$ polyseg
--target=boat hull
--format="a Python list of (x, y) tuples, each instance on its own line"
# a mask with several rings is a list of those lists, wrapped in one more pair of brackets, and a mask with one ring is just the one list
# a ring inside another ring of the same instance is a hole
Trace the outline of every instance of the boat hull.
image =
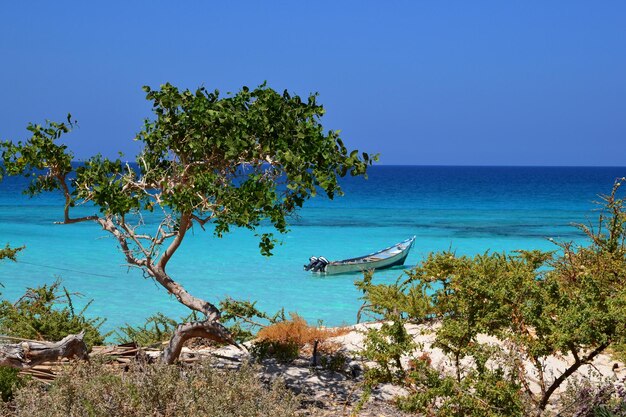
[(362, 272), (368, 270), (375, 270), (389, 268), (394, 266), (403, 265), (414, 243), (415, 237), (413, 237), (383, 250), (367, 255), (355, 258), (347, 259), (339, 261), (328, 262), (322, 270), (317, 271), (317, 273), (328, 274), (338, 274)]
[(368, 270), (378, 270), (400, 265), (403, 265), (408, 255), (408, 249), (407, 251), (396, 256), (378, 261), (359, 263), (345, 264), (332, 262), (327, 265), (324, 273), (329, 274), (338, 274), (345, 273), (362, 272)]

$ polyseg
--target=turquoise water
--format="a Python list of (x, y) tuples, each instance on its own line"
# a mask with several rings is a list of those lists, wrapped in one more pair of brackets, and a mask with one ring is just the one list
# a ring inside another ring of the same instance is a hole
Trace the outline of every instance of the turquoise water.
[[(303, 271), (302, 267), (312, 255), (338, 259), (362, 255), (416, 235), (417, 241), (404, 267), (415, 265), (430, 252), (452, 248), (462, 254), (520, 249), (554, 249), (548, 238), (582, 241), (582, 235), (571, 225), (596, 219), (594, 201), (599, 193), (608, 193), (615, 179), (626, 175), (625, 168), (450, 167), (381, 166), (372, 168), (368, 180), (349, 178), (344, 181), (345, 196), (332, 201), (321, 198), (312, 199), (292, 220), (291, 232), (283, 236), (272, 258), (261, 257), (254, 234), (239, 229), (220, 240), (198, 230), (186, 240), (170, 264), (169, 272), (194, 294), (214, 302), (224, 297), (255, 300), (262, 309), (296, 311), (310, 321), (322, 320), (330, 326), (354, 322), (361, 301), (353, 283), (359, 275), (319, 276)], [(94, 298), (89, 314), (107, 317), (106, 329), (113, 329), (125, 323), (138, 324), (157, 310), (176, 317), (186, 314), (186, 310), (138, 270), (127, 268), (115, 242), (94, 224), (54, 225), (62, 217), (61, 200), (54, 194), (31, 199), (20, 195), (25, 180), (6, 178), (0, 185), (0, 244), (27, 245), (17, 263), (5, 262), (0, 266), (3, 297), (13, 301), (28, 287), (50, 282), (59, 276), (70, 290), (83, 293), (82, 304)], [(375, 280), (392, 282), (402, 273), (402, 267), (376, 273)]]

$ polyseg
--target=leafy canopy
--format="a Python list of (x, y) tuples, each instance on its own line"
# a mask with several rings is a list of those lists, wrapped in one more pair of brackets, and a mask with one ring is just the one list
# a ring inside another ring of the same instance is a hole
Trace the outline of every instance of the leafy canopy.
[[(88, 160), (76, 170), (74, 181), (68, 181), (72, 168), (73, 154), (64, 146), (54, 142), (74, 126), (69, 115), (66, 123), (47, 122), (45, 126), (31, 124), (28, 128), (34, 135), (24, 143), (4, 142), (3, 162), (9, 174), (35, 175), (28, 192), (32, 194), (57, 189), (66, 192), (66, 223), (76, 221), (69, 217), (69, 208), (79, 203), (92, 202), (99, 208), (101, 215), (109, 218), (122, 217), (140, 210), (152, 211), (158, 207), (174, 217), (157, 234), (156, 246), (174, 235), (182, 223), (187, 228), (194, 222), (202, 226), (210, 222), (219, 237), (233, 226), (255, 229), (265, 219), (281, 233), (287, 231), (287, 217), (310, 197), (321, 191), (330, 198), (342, 193), (337, 178), (347, 175), (365, 175), (367, 167), (377, 157), (355, 151), (349, 152), (335, 131), (324, 132), (320, 121), (325, 109), (316, 103), (317, 95), (310, 95), (306, 101), (285, 91), (282, 95), (264, 85), (252, 90), (244, 86), (239, 92), (222, 97), (219, 92), (200, 88), (195, 91), (182, 90), (165, 83), (158, 91), (145, 86), (146, 98), (152, 102), (155, 118), (145, 120), (143, 128), (135, 138), (144, 144), (135, 166), (97, 156)], [(269, 255), (273, 245), (272, 234), (262, 234), (260, 244), (262, 254)], [(149, 250), (147, 256), (154, 257), (154, 253)]]

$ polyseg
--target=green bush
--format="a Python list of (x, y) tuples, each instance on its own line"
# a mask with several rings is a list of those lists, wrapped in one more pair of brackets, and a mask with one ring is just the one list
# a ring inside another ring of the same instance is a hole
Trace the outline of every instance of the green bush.
[(20, 370), (4, 366), (0, 366), (0, 394), (3, 402), (10, 401), (13, 397), (13, 391), (17, 388), (23, 383), (23, 379), (18, 376), (19, 371)]
[(158, 347), (164, 342), (168, 341), (171, 337), (176, 328), (177, 324), (175, 320), (161, 313), (157, 313), (149, 317), (143, 325), (135, 326), (128, 325), (123, 326), (115, 332), (116, 338), (116, 342), (122, 344), (133, 342), (143, 347), (154, 346)]
[[(616, 182), (610, 195), (603, 196), (604, 203), (597, 226), (579, 226), (590, 237), (586, 246), (579, 246), (572, 243), (557, 243), (554, 252), (521, 251), (511, 254), (488, 253), (472, 256), (459, 256), (450, 251), (432, 254), (393, 284), (374, 284), (371, 274), (356, 284), (364, 293), (364, 313), (384, 318), (387, 322), (380, 330), (372, 329), (366, 335), (364, 356), (378, 365), (365, 372), (369, 389), (382, 382), (402, 383), (412, 394), (399, 402), (404, 408), (439, 416), (484, 415), (519, 415), (528, 411), (522, 408), (522, 404), (533, 409), (534, 414), (541, 415), (554, 401), (554, 396), (574, 373), (603, 353), (626, 345), (626, 212), (623, 199), (619, 198), (620, 182)], [(400, 359), (414, 357), (414, 348), (407, 340), (405, 327), (407, 323), (435, 323), (433, 347), (441, 349), (450, 365), (450, 376), (413, 359), (420, 372), (411, 371)], [(573, 360), (563, 369), (546, 372), (544, 365), (550, 356), (572, 355)], [(481, 345), (478, 335), (488, 335), (503, 342), (501, 346)], [(540, 390), (530, 390), (533, 382), (541, 386)], [(533, 381), (525, 364), (532, 366)]]
[(254, 339), (258, 331), (269, 325), (280, 323), (286, 320), (284, 308), (279, 310), (272, 315), (260, 310), (256, 306), (256, 301), (236, 300), (228, 297), (219, 303), (222, 314), (221, 320), (225, 324), (234, 340), (238, 342), (244, 342)]
[(69, 334), (77, 334), (84, 330), (84, 340), (88, 347), (104, 343), (105, 335), (101, 334), (99, 329), (105, 320), (100, 318), (87, 318), (84, 313), (91, 303), (90, 301), (82, 310), (76, 312), (73, 303), (72, 295), (65, 288), (61, 288), (61, 282), (57, 280), (50, 285), (45, 285), (35, 288), (28, 288), (25, 294), (15, 303), (4, 301), (0, 302), (0, 333), (16, 337), (35, 340), (56, 341), (60, 340)]
[(325, 355), (321, 356), (319, 362), (321, 367), (328, 370), (336, 372), (344, 372), (348, 361), (348, 357), (341, 352), (337, 352), (330, 355)]
[[(256, 308), (256, 302), (235, 300), (229, 297), (219, 302), (220, 309), (222, 313), (221, 320), (228, 329), (233, 339), (240, 343), (253, 339), (258, 331), (268, 325), (275, 324), (286, 320), (284, 310), (280, 310), (272, 316)], [(126, 324), (114, 333), (116, 342), (121, 344), (134, 342), (141, 346), (147, 346), (156, 347), (170, 340), (178, 323), (202, 320), (198, 312), (192, 312), (189, 316), (176, 320), (161, 313), (157, 313), (147, 318), (144, 324), (136, 326)]]
[(250, 349), (250, 353), (255, 359), (260, 361), (269, 358), (273, 358), (280, 362), (288, 363), (298, 358), (300, 352), (300, 348), (298, 344), (294, 342), (284, 341), (260, 340), (253, 343)]
[(77, 363), (75, 367), (66, 370), (47, 388), (32, 381), (15, 392), (11, 410), (5, 405), (5, 415), (36, 417), (74, 417), (93, 416), (139, 417), (152, 416), (170, 417), (179, 416), (191, 417), (218, 416), (224, 417), (255, 416), (295, 416), (299, 405), (298, 399), (278, 382), (268, 387), (259, 380), (253, 368), (245, 366), (239, 370), (217, 370), (208, 362), (201, 362), (191, 366), (133, 364), (126, 372), (98, 363)]
[(410, 412), (422, 412), (427, 409), (433, 416), (444, 417), (512, 417), (516, 416), (521, 417), (527, 415), (524, 400), (519, 383), (514, 379), (507, 376), (502, 368), (491, 369), (485, 366), (485, 360), (493, 354), (476, 352), (473, 357), (478, 358), (476, 369), (466, 369), (463, 377), (459, 380), (455, 376), (443, 374), (438, 370), (433, 368), (428, 358), (419, 358), (411, 362), (411, 368), (407, 373), (406, 383), (413, 388), (413, 392), (407, 396), (398, 398), (397, 403), (400, 409)]
[(8, 259), (14, 261), (16, 261), (16, 257), (17, 253), (24, 249), (24, 247), (14, 248), (10, 247), (7, 243), (5, 247), (0, 249), (0, 260), (4, 259)]

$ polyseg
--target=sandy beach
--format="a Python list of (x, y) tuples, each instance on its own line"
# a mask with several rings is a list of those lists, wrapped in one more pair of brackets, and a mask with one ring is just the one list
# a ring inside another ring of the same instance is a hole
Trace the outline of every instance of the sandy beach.
[[(360, 357), (359, 352), (362, 348), (366, 330), (373, 327), (380, 327), (382, 323), (363, 323), (348, 327), (348, 333), (328, 340), (339, 345), (339, 351), (347, 358), (344, 368), (341, 372), (330, 371), (320, 366), (312, 366), (312, 356), (302, 355), (292, 363), (287, 364), (268, 359), (261, 362), (259, 370), (261, 377), (268, 382), (279, 378), (290, 388), (302, 395), (304, 404), (308, 406), (303, 415), (351, 415), (363, 393), (363, 369), (375, 364), (366, 362)], [(444, 373), (453, 373), (453, 363), (441, 350), (433, 346), (437, 325), (406, 325), (408, 332), (412, 334), (419, 347), (414, 353), (414, 357), (426, 354), (430, 357), (432, 366)], [(408, 394), (407, 389), (391, 384), (380, 384), (373, 392), (371, 397), (359, 412), (359, 416), (399, 416), (408, 415), (396, 409), (393, 403), (395, 398)], [(594, 382), (612, 378), (620, 379), (626, 376), (626, 366), (607, 354), (601, 354), (589, 365), (582, 366), (570, 379), (580, 377), (588, 378)], [(212, 357), (220, 367), (234, 368), (251, 359), (248, 352), (229, 346), (218, 349), (185, 349), (183, 355), (189, 357)], [(569, 355), (547, 357), (544, 363), (544, 372), (550, 380), (557, 377), (575, 360)], [(539, 392), (539, 384), (531, 363), (524, 361), (533, 393)], [(505, 347), (502, 341), (484, 335), (478, 338), (479, 343), (494, 344)], [(552, 398), (551, 404), (555, 404), (566, 383)], [(410, 359), (407, 355), (403, 359), (405, 366)], [(471, 361), (464, 360), (464, 366), (471, 366)]]

